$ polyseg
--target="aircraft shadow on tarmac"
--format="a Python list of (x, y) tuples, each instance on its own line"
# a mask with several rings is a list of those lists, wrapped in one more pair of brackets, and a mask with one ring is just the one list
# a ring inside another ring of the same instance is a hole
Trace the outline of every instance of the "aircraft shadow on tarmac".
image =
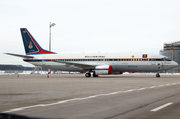
[[(51, 119), (49, 118), (42, 118), (30, 117), (19, 115), (12, 114), (6, 113), (0, 113), (0, 119)], [(66, 119), (64, 118), (57, 118), (60, 119)]]

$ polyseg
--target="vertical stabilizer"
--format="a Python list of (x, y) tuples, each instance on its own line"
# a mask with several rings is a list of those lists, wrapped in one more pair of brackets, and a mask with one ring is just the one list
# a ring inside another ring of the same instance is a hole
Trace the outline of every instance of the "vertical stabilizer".
[(42, 48), (41, 47), (38, 43), (33, 37), (30, 33), (26, 28), (20, 28), (21, 33), (23, 42), (24, 43), (24, 47), (25, 49), (26, 55), (31, 55), (46, 54), (56, 54), (56, 53), (46, 50), (45, 50)]

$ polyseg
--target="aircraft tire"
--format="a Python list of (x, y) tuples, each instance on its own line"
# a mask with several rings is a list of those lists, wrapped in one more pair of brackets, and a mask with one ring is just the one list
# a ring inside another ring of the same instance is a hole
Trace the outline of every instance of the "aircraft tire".
[(161, 76), (158, 74), (156, 74), (156, 77), (159, 78)]
[(85, 76), (87, 77), (91, 77), (91, 74), (90, 73), (86, 73)]

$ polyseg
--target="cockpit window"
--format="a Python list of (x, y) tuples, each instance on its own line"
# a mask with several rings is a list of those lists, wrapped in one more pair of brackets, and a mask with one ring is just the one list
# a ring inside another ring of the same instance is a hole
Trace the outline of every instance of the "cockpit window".
[(163, 60), (166, 61), (170, 61), (172, 60), (166, 57), (164, 57)]

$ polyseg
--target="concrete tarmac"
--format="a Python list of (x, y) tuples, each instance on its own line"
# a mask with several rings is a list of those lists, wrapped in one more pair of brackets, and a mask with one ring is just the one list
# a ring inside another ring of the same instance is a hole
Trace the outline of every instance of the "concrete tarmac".
[[(175, 119), (179, 119), (180, 113), (180, 75), (161, 75), (161, 78), (156, 78), (155, 75), (136, 74), (122, 75), (110, 75), (97, 77), (93, 77), (87, 78), (80, 74), (64, 74), (60, 75), (51, 75), (48, 79), (46, 75), (21, 75), (18, 77), (15, 75), (0, 75), (0, 119), (4, 117), (4, 115), (12, 114), (20, 116), (25, 116), (29, 118), (50, 119), (157, 119), (167, 119), (171, 118)], [(168, 104), (168, 106), (164, 106)]]

